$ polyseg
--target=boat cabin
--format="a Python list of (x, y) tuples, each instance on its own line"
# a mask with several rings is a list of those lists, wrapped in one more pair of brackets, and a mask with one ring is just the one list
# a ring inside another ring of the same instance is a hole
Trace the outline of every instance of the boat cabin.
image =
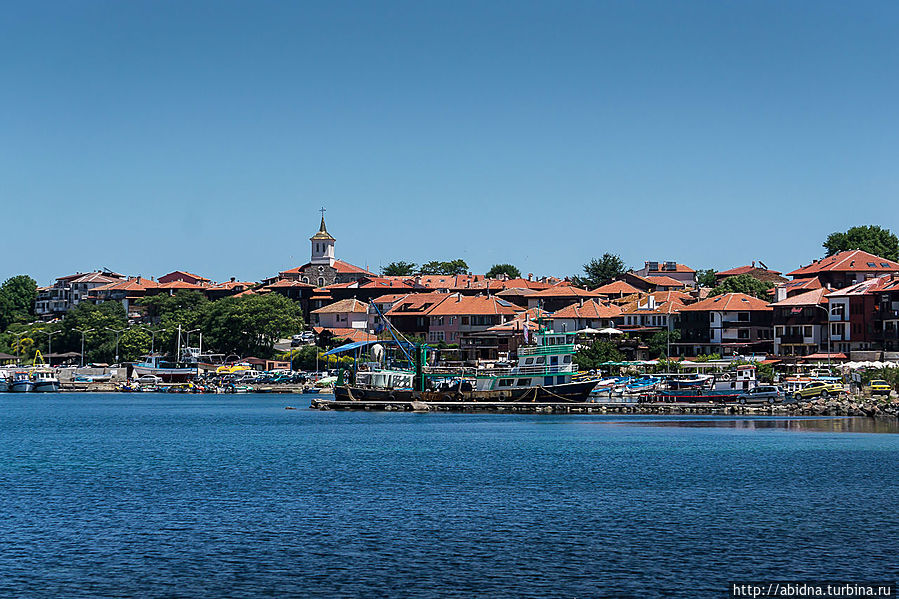
[(573, 360), (575, 350), (573, 333), (547, 331), (534, 334), (535, 345), (518, 347), (518, 360), (516, 365), (510, 368), (489, 368), (478, 372), (476, 388), (481, 391), (543, 387), (549, 387), (571, 383), (573, 375), (577, 372), (577, 366)]

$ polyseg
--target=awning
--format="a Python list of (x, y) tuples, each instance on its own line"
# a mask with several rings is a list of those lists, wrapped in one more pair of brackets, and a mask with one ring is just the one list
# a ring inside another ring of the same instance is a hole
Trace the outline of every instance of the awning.
[[(375, 344), (390, 345), (398, 345), (394, 340), (372, 340), (370, 341), (361, 341), (345, 344), (329, 350), (321, 355), (325, 356), (354, 351), (359, 348)], [(402, 343), (402, 346), (408, 350), (412, 349), (413, 345), (409, 343)], [(421, 347), (431, 349), (426, 344)]]
[(359, 348), (378, 343), (388, 343), (384, 341), (377, 340), (373, 341), (362, 341), (354, 342), (339, 346), (328, 351), (322, 355), (325, 356), (353, 351)]

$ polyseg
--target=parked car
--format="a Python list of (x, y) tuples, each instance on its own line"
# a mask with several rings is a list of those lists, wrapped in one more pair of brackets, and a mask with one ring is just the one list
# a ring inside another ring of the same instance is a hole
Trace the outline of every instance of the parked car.
[(840, 395), (845, 392), (843, 386), (838, 383), (833, 383), (821, 381), (811, 383), (805, 387), (794, 392), (793, 398), (805, 400), (819, 397), (824, 398)]
[(872, 380), (869, 384), (869, 388), (871, 395), (882, 395), (889, 396), (892, 390), (891, 385), (887, 381), (881, 380)]
[(158, 376), (150, 374), (147, 374), (139, 377), (138, 382), (143, 385), (157, 385), (162, 382), (162, 378)]
[(783, 400), (784, 394), (781, 388), (771, 385), (761, 385), (742, 393), (737, 397), (737, 401), (741, 404), (756, 403), (764, 403), (773, 404)]

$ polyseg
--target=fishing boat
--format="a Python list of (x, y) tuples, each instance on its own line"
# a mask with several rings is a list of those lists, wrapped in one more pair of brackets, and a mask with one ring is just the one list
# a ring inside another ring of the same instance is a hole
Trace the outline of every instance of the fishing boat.
[(695, 374), (691, 375), (673, 376), (668, 378), (666, 382), (668, 388), (672, 390), (681, 389), (697, 389), (713, 385), (715, 376), (704, 374)]
[(36, 369), (32, 371), (33, 389), (34, 392), (58, 392), (60, 389), (60, 382), (55, 373), (52, 369), (46, 368), (48, 369)]
[(9, 386), (10, 374), (5, 370), (0, 370), (0, 392), (5, 392), (9, 391)]
[(163, 356), (157, 355), (149, 355), (144, 357), (143, 361), (138, 363), (133, 364), (134, 373), (139, 377), (150, 375), (156, 376), (166, 382), (184, 382), (198, 375), (198, 369), (196, 365), (187, 365), (176, 362), (166, 361)]
[(578, 369), (573, 360), (574, 350), (573, 333), (555, 333), (551, 331), (534, 332), (534, 345), (519, 347), (516, 365), (509, 367), (487, 367), (472, 369), (450, 369), (425, 366), (426, 348), (415, 345), (415, 357), (411, 360), (416, 366), (415, 370), (395, 369), (376, 369), (358, 372), (351, 385), (339, 379), (334, 387), (335, 400), (366, 400), (446, 402), (453, 401), (504, 402), (573, 402), (586, 401), (591, 391), (597, 385), (597, 380), (572, 380)]
[(9, 391), (20, 393), (33, 391), (34, 387), (34, 383), (31, 377), (30, 371), (24, 370), (14, 371), (12, 378), (12, 381), (9, 385)]
[(631, 393), (642, 393), (654, 390), (662, 380), (660, 377), (649, 376), (645, 376), (628, 383), (625, 387), (626, 392)]

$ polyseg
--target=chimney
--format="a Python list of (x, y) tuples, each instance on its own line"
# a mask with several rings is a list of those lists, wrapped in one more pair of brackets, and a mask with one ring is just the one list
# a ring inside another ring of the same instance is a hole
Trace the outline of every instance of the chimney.
[(584, 305), (584, 297), (580, 298), (580, 307), (583, 307)]
[(756, 261), (754, 259), (751, 264), (754, 269), (756, 265)]
[(527, 276), (528, 281), (531, 281), (533, 278), (533, 273), (528, 273), (528, 278)]
[(142, 279), (140, 275), (138, 275), (136, 279), (136, 282), (139, 284), (141, 284)]
[(236, 278), (232, 276), (230, 279), (230, 280), (232, 283), (236, 281)]
[(779, 302), (785, 300), (787, 297), (787, 290), (785, 286), (782, 285), (775, 288), (775, 302)]

